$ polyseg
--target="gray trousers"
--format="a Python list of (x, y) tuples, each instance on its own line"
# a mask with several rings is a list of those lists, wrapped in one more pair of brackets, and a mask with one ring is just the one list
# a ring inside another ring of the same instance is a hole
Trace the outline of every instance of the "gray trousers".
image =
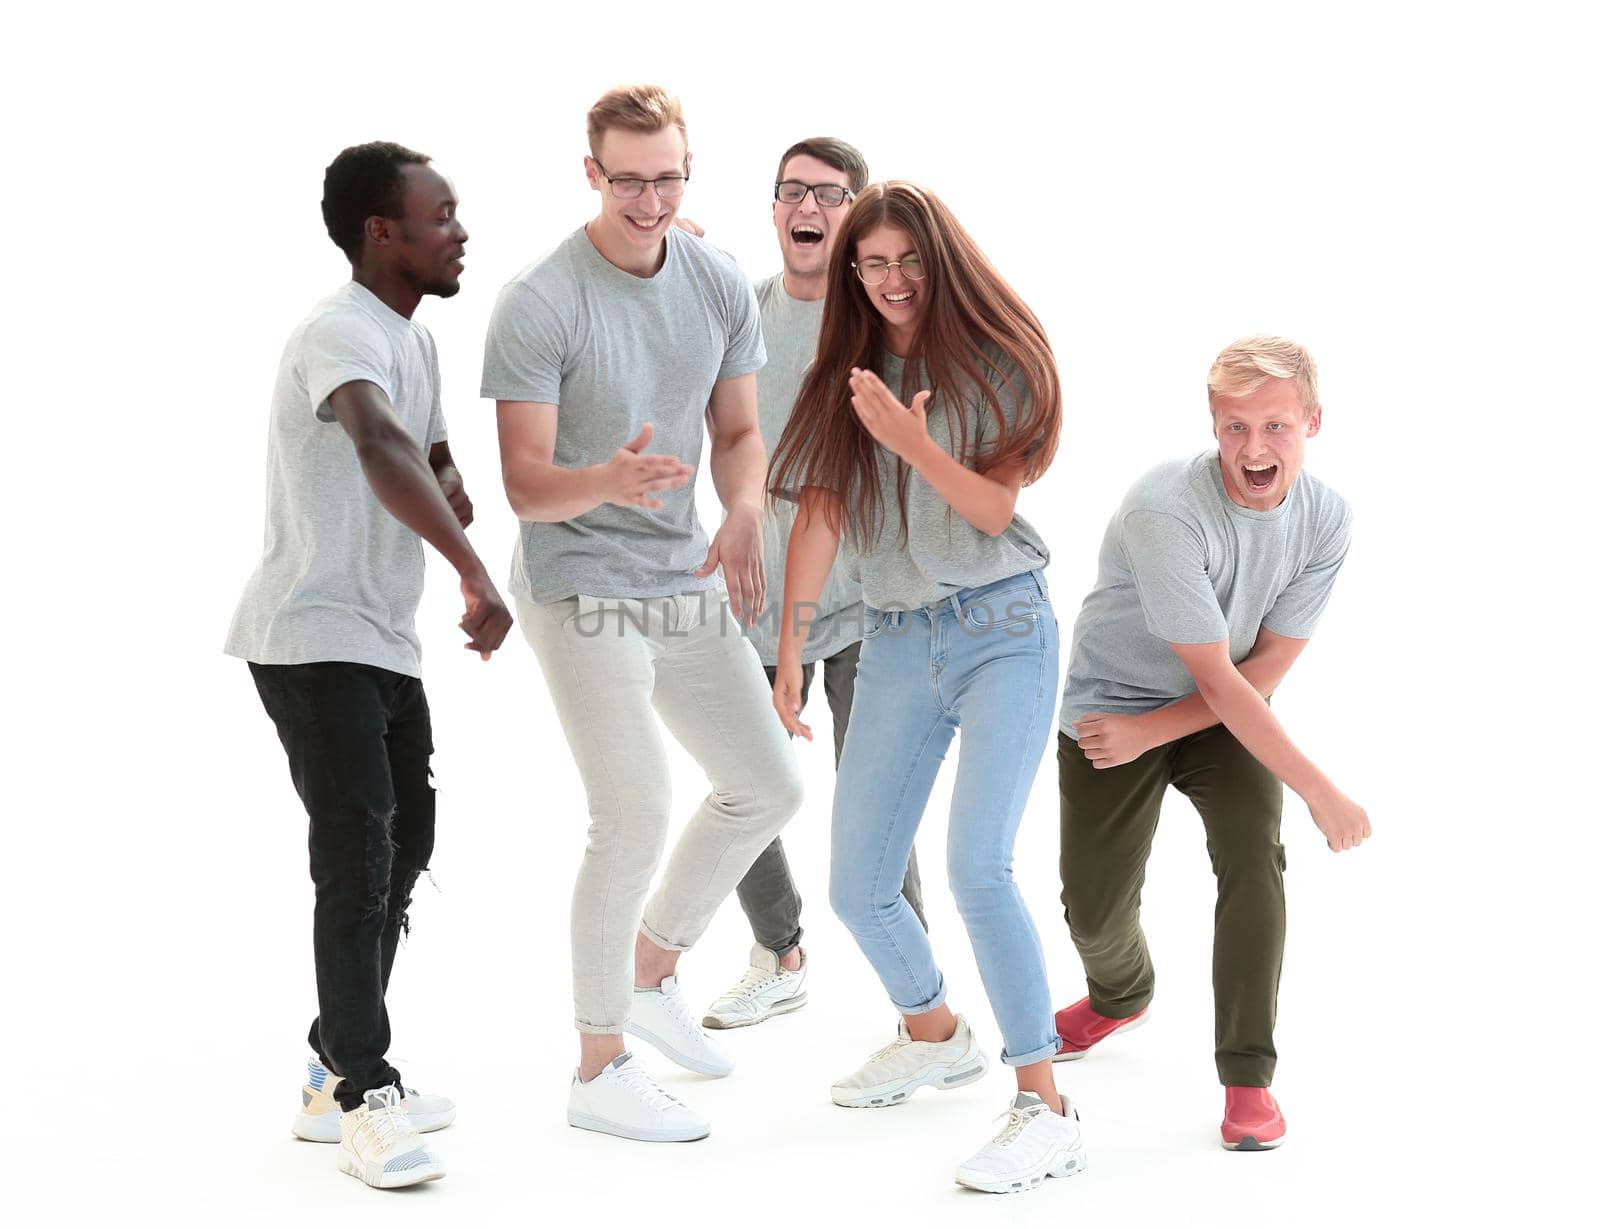
[[(632, 1002), (636, 932), (668, 950), (685, 950), (696, 942), (741, 875), (801, 805), (803, 788), (799, 767), (763, 682), (758, 654), (731, 615), (721, 590), (649, 599), (569, 598), (544, 605), (517, 600), (520, 625), (537, 657), (587, 794), (590, 825), (572, 902), (572, 954), (576, 1027), (584, 1033), (621, 1034)], [(695, 758), (712, 786), (680, 834), (653, 896), (650, 881), (665, 852), (669, 824), (671, 773), (661, 725)], [(530, 748), (530, 756), (551, 754), (548, 748)]]
[[(780, 838), (775, 837), (753, 863), (737, 887), (738, 900), (751, 925), (757, 943), (782, 958), (800, 945), (803, 934), (800, 919), (802, 900), (795, 885)], [(834, 755), (836, 767), (842, 754), (853, 700), (856, 672), (861, 646), (859, 640), (822, 661), (825, 694), (833, 719)], [(927, 931), (917, 858), (913, 848), (901, 892)], [(802, 673), (802, 709), (807, 701), (816, 663), (806, 663)], [(776, 667), (764, 667), (770, 684), (775, 682)]]

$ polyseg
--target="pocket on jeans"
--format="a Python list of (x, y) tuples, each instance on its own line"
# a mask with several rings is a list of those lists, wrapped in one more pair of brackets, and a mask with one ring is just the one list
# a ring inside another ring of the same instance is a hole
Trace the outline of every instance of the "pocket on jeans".
[(988, 596), (962, 608), (962, 619), (968, 630), (974, 633), (1003, 632), (1020, 638), (1033, 630), (1039, 618), (1035, 597), (1031, 589), (1019, 588)]
[(863, 605), (863, 628), (862, 641), (870, 640), (882, 633), (888, 623), (889, 617), (889, 612)]

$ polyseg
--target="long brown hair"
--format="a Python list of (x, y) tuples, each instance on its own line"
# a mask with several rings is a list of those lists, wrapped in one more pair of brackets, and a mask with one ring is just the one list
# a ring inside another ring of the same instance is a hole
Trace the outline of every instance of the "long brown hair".
[[(840, 495), (839, 508), (829, 510), (829, 527), (859, 544), (874, 541), (883, 527), (879, 479), (880, 449), (852, 410), (848, 380), (851, 367), (878, 370), (886, 326), (852, 267), (858, 242), (876, 227), (891, 226), (907, 232), (927, 274), (917, 288), (928, 298), (899, 394), (906, 404), (921, 386), (949, 399), (947, 411), (958, 419), (958, 460), (981, 473), (1022, 461), (1024, 484), (1038, 480), (1052, 461), (1061, 425), (1060, 391), (1054, 358), (1042, 326), (937, 195), (906, 180), (867, 185), (844, 220), (830, 262), (817, 354), (772, 457), (768, 483), (773, 494), (798, 493), (805, 485), (829, 488)], [(966, 389), (984, 397), (999, 432), (979, 455), (970, 450)], [(908, 468), (897, 459), (897, 485), (902, 527), (905, 522)], [(995, 389), (998, 382), (1021, 412), (1008, 419)]]

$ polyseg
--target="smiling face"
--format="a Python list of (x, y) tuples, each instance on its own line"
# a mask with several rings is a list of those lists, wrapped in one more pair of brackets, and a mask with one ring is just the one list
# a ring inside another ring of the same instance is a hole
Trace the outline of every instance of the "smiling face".
[(641, 257), (659, 251), (683, 198), (668, 200), (658, 196), (653, 186), (647, 184), (641, 195), (628, 200), (617, 197), (606, 177), (651, 180), (666, 176), (687, 176), (690, 159), (683, 134), (674, 124), (654, 132), (646, 133), (611, 127), (600, 136), (598, 157), (585, 157), (585, 166), (590, 185), (600, 194), (601, 206), (597, 221), (609, 240)]
[(1320, 430), (1320, 405), (1308, 410), (1303, 406), (1294, 379), (1271, 377), (1251, 394), (1235, 397), (1213, 394), (1211, 400), (1214, 433), (1219, 443), (1221, 473), (1230, 498), (1240, 506), (1265, 512), (1278, 506), (1287, 495), (1302, 468), (1306, 441)]
[[(810, 192), (797, 205), (773, 201), (773, 218), (786, 270), (793, 278), (814, 279), (825, 275), (837, 232), (850, 208), (850, 200), (831, 208), (819, 206)], [(786, 161), (779, 180), (794, 180), (811, 185), (833, 184), (849, 191), (850, 179), (848, 174), (810, 155), (798, 154)]]
[(919, 281), (905, 276), (904, 266), (909, 261), (914, 271), (921, 266), (921, 258), (909, 233), (894, 226), (884, 225), (869, 230), (857, 243), (854, 255), (858, 278), (863, 270), (872, 277), (872, 270), (892, 262), (885, 280), (873, 286), (862, 279), (862, 286), (872, 306), (884, 318), (888, 343), (894, 352), (903, 356), (909, 353), (924, 315), (932, 280), (925, 276)]
[(420, 293), (449, 297), (459, 292), (467, 233), (456, 215), (457, 202), (451, 183), (429, 165), (410, 164), (404, 167), (403, 213), (399, 220), (398, 237), (394, 253), (395, 267)]

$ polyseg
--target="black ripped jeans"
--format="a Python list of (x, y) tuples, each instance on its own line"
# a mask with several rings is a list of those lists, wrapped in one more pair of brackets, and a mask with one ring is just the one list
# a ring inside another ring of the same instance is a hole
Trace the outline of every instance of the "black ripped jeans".
[(428, 762), (433, 749), (428, 703), (420, 679), (370, 666), (339, 661), (287, 666), (249, 664), (257, 689), (287, 754), (292, 780), (309, 816), (310, 872), (316, 889), (313, 937), (319, 1012), (310, 1027), (309, 1043), (327, 1068), (343, 1077), (333, 1093), (345, 1111), (360, 1107), (364, 1091), (400, 1082), (400, 1074), (385, 1060), (391, 1032), (384, 997), (416, 880), (428, 866), (434, 844), (435, 802)]

